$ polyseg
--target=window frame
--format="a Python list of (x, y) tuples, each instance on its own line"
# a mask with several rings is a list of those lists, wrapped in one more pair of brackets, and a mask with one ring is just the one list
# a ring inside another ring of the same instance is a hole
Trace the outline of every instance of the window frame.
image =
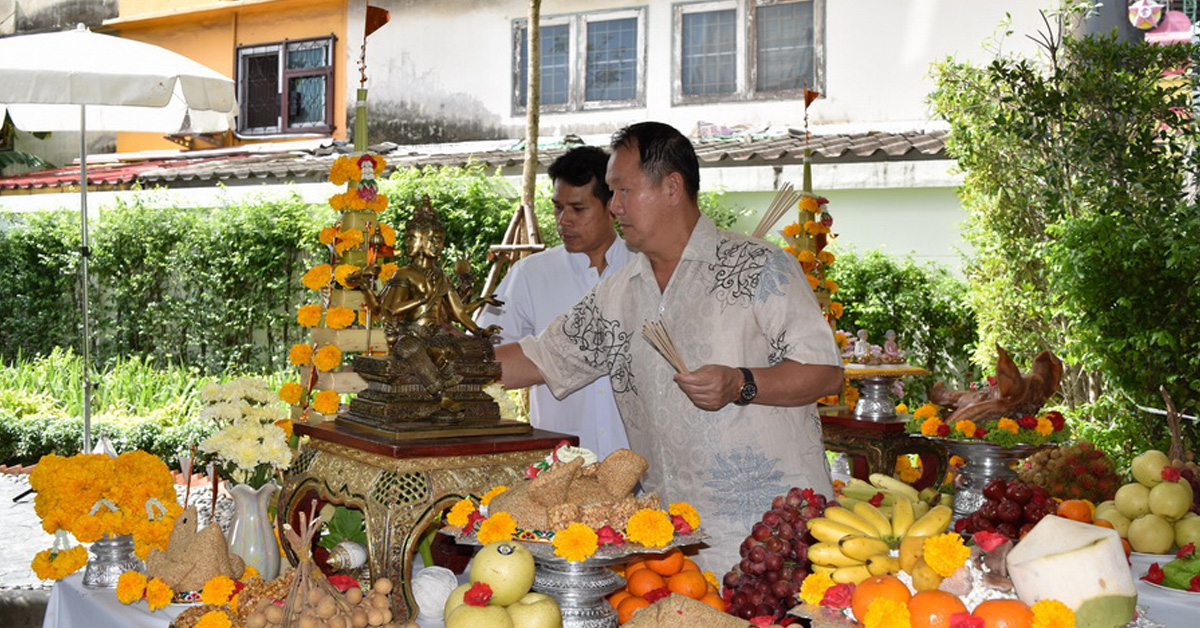
[[(540, 106), (540, 113), (560, 113), (645, 107), (646, 45), (646, 6), (628, 8), (548, 16), (541, 17), (541, 28), (568, 24), (569, 58), (568, 95), (567, 102)], [(593, 23), (619, 20), (632, 19), (636, 20), (635, 81), (635, 94), (633, 98), (616, 100), (586, 100), (587, 79), (587, 44), (588, 26)], [(513, 117), (526, 115), (526, 104), (521, 102), (522, 84), (521, 49), (522, 33), (527, 33), (527, 18), (518, 18), (511, 21), (512, 42), (511, 103)]]
[[(334, 120), (334, 102), (336, 90), (334, 69), (337, 37), (332, 35), (292, 39), (235, 46), (235, 81), (239, 104), (237, 134), (241, 136), (259, 136), (333, 133), (336, 127)], [(277, 125), (273, 127), (244, 127), (243, 122), (248, 119), (249, 100), (246, 96), (247, 86), (244, 80), (244, 58), (250, 55), (267, 54), (272, 52), (276, 55), (278, 83), (277, 88), (280, 101), (280, 108)], [(289, 83), (292, 78), (321, 76), (325, 78), (324, 122), (297, 126), (291, 124), (289, 110)], [(289, 45), (309, 42), (325, 43), (327, 50), (328, 65), (311, 68), (287, 69), (286, 61)]]
[[(810, 89), (824, 93), (825, 0), (701, 0), (693, 2), (681, 2), (672, 4), (672, 106), (753, 101), (792, 100), (803, 97), (803, 88), (782, 90), (757, 90), (758, 61), (757, 56), (757, 14), (760, 7), (787, 4), (809, 3), (813, 7), (813, 85), (806, 85)], [(683, 43), (683, 15), (687, 13), (702, 13), (734, 9), (737, 23), (735, 30), (736, 68), (736, 88), (732, 93), (685, 95), (682, 75)]]

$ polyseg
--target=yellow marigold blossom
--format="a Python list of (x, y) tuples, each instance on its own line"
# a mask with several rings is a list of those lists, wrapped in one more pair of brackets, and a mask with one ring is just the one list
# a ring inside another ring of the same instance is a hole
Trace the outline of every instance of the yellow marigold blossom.
[(312, 359), (313, 363), (319, 370), (327, 372), (332, 370), (340, 366), (342, 359), (342, 352), (336, 345), (330, 344), (324, 346), (317, 350)]
[(319, 233), (319, 241), (323, 244), (328, 245), (332, 245), (337, 234), (337, 228), (330, 226), (322, 229)]
[(800, 199), (798, 205), (798, 210), (805, 211), (812, 213), (817, 213), (819, 210), (819, 204), (815, 196), (803, 195)]
[(396, 233), (394, 228), (385, 223), (379, 223), (379, 230), (384, 240), (385, 245), (391, 247), (395, 247), (396, 237)]
[[(296, 405), (300, 403), (304, 393), (304, 387), (295, 382), (286, 382), (281, 387), (278, 393), (281, 400), (288, 405)], [(311, 351), (310, 345), (301, 345), (299, 346), (309, 347), (309, 351)]]
[(795, 248), (789, 245), (785, 245), (781, 248), (784, 252), (794, 257), (798, 255), (798, 254)]
[(1009, 431), (1015, 435), (1019, 430), (1019, 424), (1015, 421), (1009, 418), (1000, 418), (995, 429), (1001, 429)]
[(146, 590), (146, 599), (150, 609), (152, 612), (165, 607), (170, 603), (174, 595), (174, 593), (167, 584), (158, 578), (154, 578), (147, 583)]
[(399, 269), (398, 264), (390, 262), (383, 264), (380, 268), (379, 279), (384, 282), (388, 281)]
[(932, 417), (924, 420), (921, 424), (921, 434), (927, 436), (937, 436), (938, 428), (942, 425), (942, 421), (936, 417)]
[(289, 419), (284, 419), (276, 420), (273, 424), (283, 430), (288, 438), (291, 438), (293, 434), (293, 422)]
[(508, 490), (507, 486), (501, 485), (492, 488), (480, 498), (480, 504), (484, 506), (488, 505), (495, 497)]
[(797, 258), (799, 262), (806, 263), (804, 262), (811, 263), (815, 261), (816, 257), (813, 251), (805, 249), (801, 251), (797, 254)]
[(365, 241), (364, 236), (361, 230), (356, 228), (352, 228), (338, 232), (335, 247), (335, 251), (340, 255), (345, 251), (359, 246)]
[(227, 613), (222, 610), (214, 610), (206, 613), (197, 621), (194, 628), (231, 628), (232, 622)]
[(921, 478), (922, 473), (919, 469), (912, 468), (899, 472), (899, 479), (905, 483), (912, 484)]
[(668, 511), (670, 515), (677, 515), (683, 518), (693, 530), (698, 529), (700, 525), (700, 517), (697, 510), (691, 505), (685, 502), (676, 502), (670, 504)]
[(376, 178), (379, 178), (385, 168), (386, 168), (387, 162), (383, 156), (379, 155), (372, 155), (372, 159), (373, 159), (375, 163), (374, 167), (374, 171)]
[(830, 294), (835, 293), (839, 290), (839, 285), (834, 281), (828, 279), (823, 281), (823, 286)]
[(860, 395), (859, 391), (854, 385), (846, 384), (843, 389), (843, 394), (844, 402), (851, 407), (855, 406)]
[(826, 591), (835, 584), (830, 575), (824, 572), (814, 572), (807, 576), (803, 581), (798, 595), (803, 602), (815, 606), (819, 606), (825, 595)]
[(895, 412), (899, 414), (904, 414), (908, 413), (908, 408), (906, 404), (900, 403), (895, 406)]
[(366, 202), (364, 208), (381, 214), (387, 207), (388, 203), (388, 197), (380, 192), (372, 201)]
[(949, 462), (950, 466), (956, 467), (960, 467), (965, 464), (965, 460), (962, 456), (955, 455), (950, 458)]
[(88, 558), (87, 551), (81, 544), (72, 548), (55, 552), (51, 550), (44, 550), (35, 555), (31, 565), (36, 575), (41, 579), (46, 580), (50, 579), (57, 580), (65, 577), (73, 573), (85, 565)]
[(976, 431), (976, 426), (973, 421), (967, 420), (958, 420), (954, 426), (954, 430), (961, 433), (968, 438), (973, 438)]
[(341, 400), (339, 394), (333, 390), (325, 390), (317, 393), (314, 397), (312, 402), (312, 406), (315, 411), (325, 415), (332, 415), (337, 413), (340, 407)]
[(834, 318), (839, 319), (843, 316), (844, 310), (843, 304), (838, 302), (831, 302), (829, 308), (830, 306), (830, 311)]
[(289, 352), (289, 362), (294, 365), (301, 366), (311, 363), (313, 352), (312, 346), (308, 344), (299, 343), (292, 346)]
[(906, 604), (889, 598), (880, 597), (871, 601), (861, 621), (865, 628), (911, 628), (911, 614)]
[(1073, 610), (1060, 601), (1051, 599), (1043, 599), (1035, 603), (1032, 607), (1033, 619), (1032, 628), (1073, 628), (1075, 624), (1075, 615)]
[(206, 581), (201, 591), (201, 601), (207, 604), (218, 606), (222, 606), (228, 603), (236, 588), (235, 582), (227, 576), (223, 575), (218, 575)]
[(332, 277), (332, 267), (328, 264), (320, 264), (308, 270), (303, 276), (301, 281), (304, 286), (313, 290), (320, 290), (328, 285)]
[(565, 559), (569, 562), (581, 562), (594, 554), (598, 547), (598, 536), (590, 527), (582, 523), (576, 522), (569, 525), (566, 529), (556, 532), (552, 543), (555, 549), (554, 554)]
[(339, 264), (334, 270), (334, 276), (337, 282), (345, 287), (352, 287), (346, 282), (346, 278), (351, 274), (360, 270), (360, 267), (352, 264)]
[(144, 598), (147, 581), (146, 576), (139, 572), (130, 570), (123, 573), (119, 577), (116, 590), (117, 600), (124, 604), (130, 604), (138, 601)]
[(502, 541), (511, 540), (516, 530), (516, 522), (509, 513), (501, 511), (490, 516), (481, 523), (477, 535), (477, 539), (481, 544), (486, 545), (495, 541)]
[(322, 310), (321, 304), (311, 304), (302, 306), (298, 309), (297, 318), (297, 323), (304, 327), (315, 327), (320, 321)]
[(1045, 415), (1037, 418), (1037, 424), (1034, 431), (1043, 436), (1049, 436), (1054, 430), (1053, 424)]
[(646, 509), (641, 509), (628, 519), (626, 525), (626, 537), (630, 542), (638, 543), (647, 547), (661, 547), (666, 545), (674, 538), (674, 528), (667, 513), (660, 510)]
[(365, 327), (370, 319), (370, 313), (365, 309), (358, 311), (358, 323)]
[(260, 575), (257, 569), (252, 565), (246, 564), (242, 575), (240, 579), (244, 582), (256, 577), (259, 577)]
[(839, 330), (834, 333), (834, 337), (835, 341), (839, 347), (842, 347), (847, 343), (848, 337), (846, 333)]
[(814, 276), (810, 274), (806, 274), (806, 278), (810, 285), (810, 289), (814, 290), (814, 291), (818, 288), (820, 284), (820, 280)]
[(469, 515), (476, 510), (474, 503), (469, 499), (462, 499), (455, 503), (447, 515), (446, 520), (449, 525), (456, 526), (463, 526), (467, 525), (469, 519)]
[(815, 235), (817, 233), (820, 226), (819, 224), (812, 220), (809, 220), (804, 223), (803, 228), (805, 232), (811, 235)]
[(798, 223), (793, 223), (786, 225), (783, 229), (783, 234), (789, 238), (798, 236), (801, 232), (802, 226)]
[(833, 264), (836, 258), (833, 253), (823, 249), (817, 255), (817, 260), (824, 265), (828, 266)]
[(940, 407), (932, 403), (926, 403), (916, 410), (913, 414), (913, 419), (922, 419), (939, 416)]
[(970, 554), (970, 549), (966, 547), (960, 535), (953, 532), (947, 532), (927, 539), (923, 544), (925, 561), (942, 577), (948, 577), (964, 565)]
[(336, 185), (343, 185), (352, 179), (357, 181), (361, 176), (361, 170), (355, 162), (349, 156), (343, 155), (336, 159), (330, 170), (330, 182)]
[(357, 316), (354, 310), (348, 307), (340, 306), (336, 306), (327, 310), (325, 314), (326, 322), (326, 326), (332, 329), (342, 329), (347, 327), (355, 322)]

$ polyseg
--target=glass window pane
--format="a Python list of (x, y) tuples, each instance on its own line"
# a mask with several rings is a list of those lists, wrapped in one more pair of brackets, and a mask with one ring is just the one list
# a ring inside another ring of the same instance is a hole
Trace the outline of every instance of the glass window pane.
[(305, 42), (289, 43), (287, 49), (286, 70), (300, 69), (324, 67), (330, 65), (329, 56), (328, 42), (322, 40)]
[[(569, 98), (570, 63), (569, 56), (569, 26), (564, 24), (551, 26), (541, 26), (541, 105), (565, 104)], [(527, 101), (528, 75), (528, 29), (523, 26), (519, 28), (515, 43), (518, 47), (519, 69), (518, 102), (521, 107), (525, 106)]]
[(514, 44), (517, 48), (516, 52), (518, 60), (518, 82), (517, 89), (519, 106), (524, 107), (527, 101), (528, 71), (528, 64), (527, 44), (528, 28), (523, 25), (518, 28), (515, 38)]
[(637, 18), (593, 22), (589, 22), (587, 29), (586, 101), (627, 100), (636, 98), (637, 74)]
[(813, 10), (811, 1), (757, 7), (756, 18), (757, 48), (756, 53), (757, 74), (756, 89), (760, 91), (797, 90), (805, 86), (814, 87), (813, 60)]
[(239, 124), (244, 129), (278, 128), (280, 122), (279, 61), (277, 53), (247, 55), (242, 58), (242, 79), (244, 81), (245, 113)]
[(736, 20), (735, 11), (731, 9), (721, 11), (686, 13), (682, 16), (682, 93), (689, 95), (733, 93), (736, 89)]
[(326, 103), (326, 76), (295, 77), (289, 80), (289, 127), (322, 125), (325, 123)]

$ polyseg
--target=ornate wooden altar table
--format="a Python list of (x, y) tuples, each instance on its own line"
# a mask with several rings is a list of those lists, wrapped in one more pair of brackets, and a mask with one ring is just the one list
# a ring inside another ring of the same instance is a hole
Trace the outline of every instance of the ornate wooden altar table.
[(939, 482), (947, 470), (948, 459), (944, 449), (925, 439), (913, 438), (904, 432), (905, 423), (901, 421), (882, 422), (856, 419), (853, 412), (821, 417), (823, 436), (826, 448), (849, 455), (852, 463), (852, 476), (866, 480), (870, 473), (893, 474), (897, 456), (908, 453), (916, 453), (921, 457), (923, 473), (921, 477), (914, 485), (919, 489), (933, 485)]
[[(398, 595), (393, 595), (393, 612), (396, 618), (414, 618), (418, 612), (410, 586), (413, 560), (421, 536), (428, 527), (435, 524), (443, 511), (469, 494), (480, 495), (498, 484), (511, 485), (523, 480), (526, 466), (547, 456), (563, 439), (577, 445), (577, 437), (535, 429), (528, 434), (445, 438), (397, 442), (329, 423), (295, 425), (296, 433), (311, 437), (308, 445), (289, 470), (281, 495), (277, 521), (299, 526), (299, 512), (308, 513), (314, 500), (360, 509), (364, 516), (368, 541), (368, 564), (372, 578), (387, 577), (395, 583)], [(290, 548), (285, 549), (295, 563)]]

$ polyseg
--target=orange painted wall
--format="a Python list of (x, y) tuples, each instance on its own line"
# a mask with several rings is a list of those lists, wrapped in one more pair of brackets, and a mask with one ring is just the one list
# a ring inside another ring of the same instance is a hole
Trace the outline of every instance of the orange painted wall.
[[(346, 139), (346, 99), (347, 69), (347, 0), (332, 2), (325, 0), (253, 0), (218, 3), (206, 2), (183, 3), (166, 0), (124, 0), (121, 4), (121, 17), (112, 25), (120, 36), (161, 46), (200, 62), (233, 79), (236, 71), (236, 47), (292, 39), (334, 35), (334, 139)], [(136, 133), (118, 133), (117, 152), (180, 148), (157, 134)], [(232, 145), (253, 143), (253, 140), (240, 140), (229, 134)]]

